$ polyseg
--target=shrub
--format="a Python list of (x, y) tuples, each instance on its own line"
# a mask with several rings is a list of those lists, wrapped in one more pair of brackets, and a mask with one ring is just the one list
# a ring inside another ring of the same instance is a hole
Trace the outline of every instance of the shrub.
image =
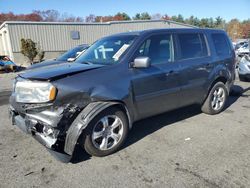
[(21, 42), (21, 53), (29, 59), (31, 65), (32, 64), (33, 64), (34, 59), (37, 55), (38, 54), (36, 46), (36, 43), (34, 42), (30, 39), (23, 39), (22, 37)]
[(38, 62), (41, 62), (43, 59), (45, 55), (45, 53), (42, 49), (40, 44), (38, 42), (36, 46), (38, 47), (36, 47), (37, 49), (38, 54), (37, 52)]

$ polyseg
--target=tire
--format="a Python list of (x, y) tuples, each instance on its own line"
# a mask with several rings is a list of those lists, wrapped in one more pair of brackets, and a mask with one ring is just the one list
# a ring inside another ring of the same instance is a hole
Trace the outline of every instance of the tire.
[(217, 82), (212, 88), (209, 92), (209, 93), (206, 99), (201, 108), (202, 112), (203, 112), (210, 115), (214, 115), (220, 113), (224, 109), (228, 96), (228, 92), (224, 83), (220, 82)]
[(243, 82), (247, 81), (246, 80), (246, 78), (242, 75), (239, 74), (239, 80)]
[(110, 108), (106, 109), (97, 115), (89, 124), (85, 132), (85, 139), (83, 143), (83, 146), (86, 152), (91, 155), (101, 157), (109, 155), (115, 152), (122, 146), (126, 139), (128, 132), (129, 128), (128, 123), (128, 119), (124, 112), (118, 108), (110, 107)]

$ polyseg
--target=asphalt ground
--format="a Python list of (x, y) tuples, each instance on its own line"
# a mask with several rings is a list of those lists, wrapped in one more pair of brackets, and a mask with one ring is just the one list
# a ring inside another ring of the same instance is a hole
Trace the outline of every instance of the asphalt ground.
[(191, 106), (140, 121), (134, 124), (133, 128), (130, 132), (125, 146), (118, 152), (112, 155), (101, 158), (88, 156), (84, 151), (78, 148), (71, 163), (62, 163), (53, 158), (44, 147), (28, 135), (23, 134), (17, 127), (12, 126), (8, 116), (8, 100), (11, 89), (11, 80), (16, 74), (7, 74), (5, 75), (0, 75), (0, 187), (77, 187), (188, 187), (211, 187), (215, 188), (222, 187), (228, 188), (233, 187), (246, 188), (250, 187), (250, 82), (242, 82), (236, 81), (233, 94), (229, 98), (225, 111), (217, 115), (212, 116), (201, 113), (199, 107), (195, 106)]

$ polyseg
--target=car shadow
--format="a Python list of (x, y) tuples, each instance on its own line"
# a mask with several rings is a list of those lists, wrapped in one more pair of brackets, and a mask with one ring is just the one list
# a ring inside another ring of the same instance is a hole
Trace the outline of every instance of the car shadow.
[(73, 155), (70, 161), (72, 164), (76, 164), (81, 162), (86, 161), (90, 159), (91, 159), (92, 156), (87, 153), (83, 148), (78, 145), (76, 145)]
[[(186, 107), (159, 115), (144, 119), (134, 123), (133, 126), (132, 130), (129, 131), (128, 137), (125, 143), (122, 147), (121, 150), (133, 144), (142, 139), (146, 136), (149, 135), (163, 127), (170, 125), (173, 123), (183, 120), (201, 113), (200, 107), (196, 105)], [(71, 163), (75, 164), (78, 163), (85, 161), (91, 158), (91, 156), (78, 146), (75, 151), (71, 160)]]
[[(176, 110), (164, 113), (159, 115), (144, 119), (134, 123), (132, 129), (129, 133), (126, 143), (122, 146), (121, 150), (126, 148), (134, 144), (145, 137), (157, 131), (162, 128), (170, 125), (177, 122), (193, 117), (202, 113), (199, 105), (193, 105), (185, 107)], [(246, 97), (250, 96), (244, 93), (250, 90), (250, 87), (243, 89), (241, 86), (237, 85), (232, 86), (232, 90), (225, 106), (225, 111), (241, 97)], [(74, 152), (74, 156), (71, 161), (71, 162), (75, 164), (81, 162), (82, 162), (91, 158), (91, 156), (87, 154), (84, 150), (79, 147), (77, 147), (75, 154)]]
[(128, 136), (127, 141), (124, 145), (122, 149), (126, 148), (142, 139), (147, 136), (157, 131), (162, 128), (189, 118), (197, 115), (201, 113), (200, 106), (196, 105), (186, 107), (182, 108), (172, 111), (168, 112), (139, 121), (133, 124), (133, 127)]
[[(134, 123), (133, 127), (129, 134), (127, 141), (123, 147), (122, 149), (126, 148), (147, 136), (162, 128), (177, 122), (184, 120), (202, 113), (200, 105), (192, 105), (190, 106), (184, 107), (173, 111), (167, 112), (163, 114), (148, 118)], [(226, 104), (225, 103), (224, 112), (241, 97), (246, 97), (250, 96), (249, 94), (245, 94), (246, 92), (250, 90), (250, 87), (244, 89), (240, 86), (238, 85), (234, 85), (231, 92)]]
[(231, 106), (233, 104), (241, 97), (249, 97), (250, 95), (250, 94), (246, 94), (247, 91), (250, 91), (250, 87), (245, 88), (245, 89), (238, 85), (233, 85), (231, 89), (230, 95), (225, 106), (225, 110)]

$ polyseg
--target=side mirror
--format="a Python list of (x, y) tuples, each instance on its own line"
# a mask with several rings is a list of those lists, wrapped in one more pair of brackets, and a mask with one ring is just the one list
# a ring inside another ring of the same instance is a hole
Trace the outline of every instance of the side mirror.
[(135, 68), (146, 68), (150, 66), (151, 65), (150, 62), (150, 58), (148, 57), (138, 57), (133, 60), (135, 61), (131, 63), (132, 67)]
[(75, 61), (75, 58), (68, 58), (67, 60), (68, 62), (72, 62)]

